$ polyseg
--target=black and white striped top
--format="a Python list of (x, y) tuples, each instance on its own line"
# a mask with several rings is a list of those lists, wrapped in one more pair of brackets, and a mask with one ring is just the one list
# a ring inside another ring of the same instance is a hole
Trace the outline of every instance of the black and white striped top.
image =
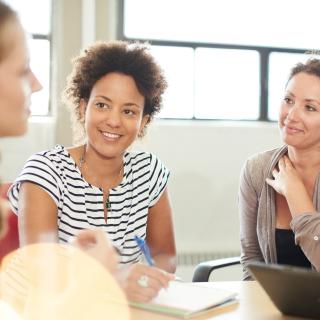
[(67, 242), (82, 229), (102, 228), (107, 233), (114, 244), (121, 252), (121, 263), (133, 263), (139, 260), (140, 252), (134, 240), (135, 234), (145, 239), (148, 210), (158, 201), (167, 184), (170, 172), (159, 160), (155, 155), (145, 152), (125, 152), (124, 157), (124, 173), (122, 183), (109, 191), (109, 200), (111, 204), (106, 223), (104, 215), (103, 190), (90, 184), (83, 178), (79, 169), (67, 150), (62, 145), (58, 145), (50, 150), (38, 153), (30, 157), (21, 173), (8, 192), (9, 199), (14, 212), (18, 213), (18, 199), (21, 182), (28, 181), (36, 184), (49, 194), (57, 206), (58, 210), (58, 233), (60, 242)]

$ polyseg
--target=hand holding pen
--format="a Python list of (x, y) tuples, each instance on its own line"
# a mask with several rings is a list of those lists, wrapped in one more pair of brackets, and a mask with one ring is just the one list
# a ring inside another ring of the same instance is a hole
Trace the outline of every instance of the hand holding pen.
[[(134, 238), (146, 261), (149, 266), (153, 266), (155, 265), (150, 253), (150, 250), (145, 240), (142, 238), (135, 235), (135, 237)], [(174, 278), (175, 281), (182, 281), (182, 279), (176, 276)]]
[(151, 256), (149, 247), (148, 246), (144, 239), (135, 235), (134, 239), (136, 242), (140, 250), (144, 256), (144, 257), (146, 260), (148, 265), (150, 266), (154, 266), (154, 262)]

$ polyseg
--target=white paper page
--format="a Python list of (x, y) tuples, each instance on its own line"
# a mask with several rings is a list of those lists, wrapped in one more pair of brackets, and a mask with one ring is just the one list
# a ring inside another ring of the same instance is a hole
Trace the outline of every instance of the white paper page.
[(211, 287), (206, 287), (197, 285), (193, 283), (180, 282), (176, 281), (171, 281), (167, 289), (162, 289), (159, 293), (157, 297), (153, 299), (150, 303), (159, 305), (167, 307), (171, 307), (186, 310), (190, 312), (194, 312), (219, 304), (236, 296), (237, 293), (218, 289)]

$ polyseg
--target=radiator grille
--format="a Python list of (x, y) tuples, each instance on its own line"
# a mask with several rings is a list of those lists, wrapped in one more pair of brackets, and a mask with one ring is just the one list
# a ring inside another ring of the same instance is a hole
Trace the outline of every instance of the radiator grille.
[(186, 253), (182, 253), (177, 255), (177, 265), (180, 266), (194, 266), (201, 262), (205, 261), (218, 259), (235, 256), (239, 256), (241, 252), (235, 251), (229, 251), (227, 252), (200, 252)]

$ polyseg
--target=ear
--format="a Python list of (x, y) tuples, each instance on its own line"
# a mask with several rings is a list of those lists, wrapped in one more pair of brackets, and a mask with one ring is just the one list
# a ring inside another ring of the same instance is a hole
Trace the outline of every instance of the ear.
[(82, 98), (80, 101), (79, 109), (80, 113), (80, 122), (83, 123), (84, 123), (85, 119), (85, 115), (87, 107), (87, 102), (86, 100)]
[(144, 136), (145, 132), (144, 133), (145, 126), (149, 123), (151, 119), (150, 115), (146, 114), (148, 115), (144, 115), (142, 119), (139, 131), (138, 137), (140, 138)]

